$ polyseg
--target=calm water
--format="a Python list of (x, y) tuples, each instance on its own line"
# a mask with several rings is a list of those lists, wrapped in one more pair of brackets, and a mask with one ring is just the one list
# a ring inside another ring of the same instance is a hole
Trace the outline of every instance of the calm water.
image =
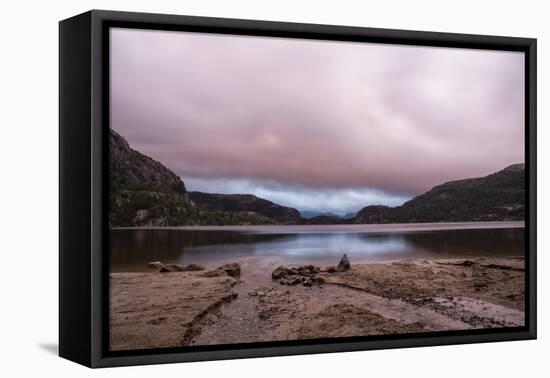
[(524, 230), (522, 222), (497, 222), (489, 223), (379, 225), (280, 226), (150, 228), (146, 229), (114, 229), (110, 231), (111, 241), (111, 271), (147, 271), (147, 263), (151, 261), (186, 264), (191, 262), (207, 264), (239, 257), (256, 256), (277, 256), (290, 263), (300, 263), (304, 262), (336, 264), (344, 252), (348, 255), (352, 263), (410, 258), (433, 258), (524, 255)]

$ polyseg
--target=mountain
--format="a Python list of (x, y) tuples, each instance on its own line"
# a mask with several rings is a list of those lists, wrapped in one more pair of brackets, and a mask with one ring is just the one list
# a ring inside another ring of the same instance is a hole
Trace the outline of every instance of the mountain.
[(356, 217), (357, 213), (358, 212), (351, 212), (347, 213), (341, 218), (346, 219), (351, 219)]
[(109, 198), (110, 204), (109, 223), (111, 227), (161, 226), (202, 225), (241, 225), (286, 224), (301, 223), (301, 217), (298, 211), (251, 195), (230, 195), (188, 192), (181, 178), (161, 163), (131, 148), (127, 141), (114, 130), (110, 130), (110, 153), (109, 160), (110, 194)]
[(111, 227), (140, 226), (220, 225), (301, 224), (388, 223), (484, 221), (502, 221), (525, 220), (525, 164), (514, 164), (500, 171), (484, 177), (453, 181), (435, 187), (398, 207), (371, 205), (363, 208), (355, 216), (348, 214), (343, 218), (330, 213), (300, 212), (293, 208), (282, 206), (250, 194), (225, 194), (188, 192), (181, 178), (161, 163), (131, 148), (126, 140), (115, 131), (110, 130), (110, 156), (109, 160), (110, 194), (109, 198), (110, 204), (109, 222)]
[(355, 223), (393, 223), (438, 222), (483, 221), (510, 221), (525, 220), (525, 164), (514, 164), (502, 170), (484, 177), (467, 179), (448, 182), (433, 188), (429, 191), (414, 198), (398, 207), (377, 206), (368, 206), (360, 210), (354, 220)]
[(370, 205), (361, 209), (352, 220), (355, 223), (368, 223), (366, 224), (375, 223), (394, 223), (393, 219), (393, 215), (397, 208), (392, 208), (387, 206), (379, 205)]
[(305, 218), (302, 220), (302, 224), (311, 225), (321, 225), (340, 224), (344, 224), (349, 223), (349, 222), (338, 216), (332, 215), (320, 215), (309, 218)]
[(300, 213), (302, 217), (307, 219), (320, 216), (339, 217), (338, 215), (331, 212), (324, 212), (305, 210), (300, 210)]
[(183, 220), (191, 210), (187, 190), (182, 180), (173, 172), (157, 161), (131, 148), (124, 138), (111, 129), (110, 134), (110, 149), (109, 164), (110, 186), (110, 208), (109, 221), (112, 226), (133, 226), (146, 225), (163, 226), (184, 224)]
[(189, 192), (190, 200), (202, 209), (213, 211), (230, 212), (245, 212), (258, 214), (267, 217), (273, 221), (268, 223), (289, 224), (295, 224), (300, 223), (301, 219), (300, 213), (296, 209), (279, 205), (270, 201), (260, 198), (250, 194), (225, 194), (194, 192)]

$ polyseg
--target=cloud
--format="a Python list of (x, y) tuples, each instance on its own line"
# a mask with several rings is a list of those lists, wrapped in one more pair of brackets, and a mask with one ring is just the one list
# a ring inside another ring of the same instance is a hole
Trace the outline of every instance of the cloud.
[(253, 194), (281, 205), (303, 210), (331, 212), (342, 216), (348, 213), (358, 211), (367, 204), (374, 203), (390, 206), (398, 206), (410, 198), (405, 195), (397, 195), (367, 188), (343, 189), (329, 189), (292, 186), (283, 186), (273, 182), (267, 182), (228, 178), (210, 179), (187, 177), (185, 181), (188, 190), (213, 193), (234, 194), (244, 193)]
[[(320, 197), (312, 194), (339, 191), (351, 199), (353, 193), (362, 193), (366, 201), (380, 200), (373, 193), (382, 193), (387, 200), (421, 193), (444, 181), (485, 175), (524, 160), (524, 58), (522, 53), (493, 51), (355, 43), (175, 32), (114, 29), (111, 33), (111, 126), (125, 136), (133, 147), (164, 163), (187, 181), (191, 178), (213, 180), (229, 177), (238, 181), (277, 183), (281, 188), (302, 188), (294, 193), (298, 204), (303, 193), (309, 193), (310, 202)], [(281, 199), (293, 196), (281, 189)]]

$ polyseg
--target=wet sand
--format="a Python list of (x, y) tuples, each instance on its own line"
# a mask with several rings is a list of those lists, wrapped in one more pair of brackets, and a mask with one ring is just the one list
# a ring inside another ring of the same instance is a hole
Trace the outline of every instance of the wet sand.
[(351, 271), (317, 274), (325, 280), (324, 285), (307, 287), (301, 285), (285, 286), (271, 278), (271, 271), (283, 262), (275, 257), (249, 257), (236, 260), (241, 266), (241, 276), (238, 280), (227, 276), (204, 278), (201, 272), (150, 273), (111, 273), (111, 348), (117, 350), (193, 345), (202, 345), (385, 334), (520, 326), (524, 324), (524, 258), (493, 258), (430, 260), (408, 260), (378, 263), (359, 264), (352, 262)]
[(219, 305), (235, 298), (232, 287), (237, 284), (237, 280), (226, 275), (219, 277), (202, 277), (202, 272), (176, 273), (121, 273), (111, 274), (110, 281), (111, 294), (110, 299), (110, 344), (111, 350), (120, 350), (171, 347), (185, 345), (193, 336), (193, 325)]

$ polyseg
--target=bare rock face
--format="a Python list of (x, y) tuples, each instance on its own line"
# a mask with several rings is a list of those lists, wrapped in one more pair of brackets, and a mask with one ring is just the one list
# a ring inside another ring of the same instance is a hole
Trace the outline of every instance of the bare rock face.
[(338, 271), (341, 272), (345, 272), (349, 270), (351, 268), (349, 260), (346, 254), (344, 254), (338, 265)]
[(161, 163), (131, 148), (127, 140), (110, 128), (109, 133), (109, 176), (111, 199), (111, 206), (109, 214), (109, 222), (111, 226), (142, 226), (146, 225), (169, 226), (186, 224), (192, 210), (188, 192), (181, 178)]
[(226, 272), (229, 276), (238, 278), (239, 277), (240, 277), (241, 270), (240, 269), (240, 265), (236, 263), (232, 263), (228, 264), (224, 264), (217, 269)]

